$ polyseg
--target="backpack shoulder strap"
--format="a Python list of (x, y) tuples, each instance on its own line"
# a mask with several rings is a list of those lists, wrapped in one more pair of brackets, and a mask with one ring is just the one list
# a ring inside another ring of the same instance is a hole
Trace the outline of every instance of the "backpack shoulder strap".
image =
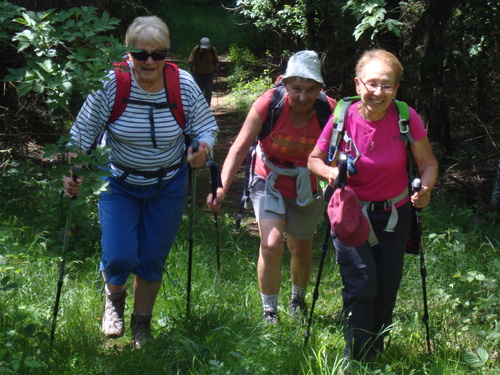
[(346, 97), (340, 100), (335, 108), (334, 113), (334, 128), (333, 126), (328, 153), (328, 161), (330, 162), (334, 160), (338, 151), (338, 147), (344, 135), (344, 125), (346, 116), (349, 108), (353, 101), (357, 100), (361, 97), (357, 96), (351, 97)]
[(115, 122), (121, 115), (125, 109), (127, 105), (126, 99), (130, 97), (131, 83), (131, 78), (129, 69), (128, 65), (126, 61), (122, 61), (119, 63), (115, 64), (114, 72), (116, 79), (116, 89), (115, 100), (111, 112), (110, 117), (108, 122)]
[(285, 96), (285, 88), (283, 84), (279, 81), (276, 85), (272, 96), (270, 100), (267, 114), (262, 126), (262, 128), (258, 136), (258, 139), (264, 139), (271, 132), (273, 127), (280, 115), (283, 107), (283, 103)]
[(399, 118), (398, 121), (399, 126), (402, 140), (408, 141), (411, 143), (415, 142), (410, 132), (410, 113), (408, 103), (394, 99)]
[(180, 90), (180, 80), (179, 69), (177, 65), (173, 63), (166, 62), (164, 68), (165, 92), (166, 90), (167, 101), (174, 117), (181, 128), (184, 129), (186, 121), (185, 118), (185, 114), (183, 108), (181, 95)]
[(315, 103), (316, 113), (320, 127), (323, 129), (332, 114), (332, 110), (326, 94), (322, 89), (317, 98)]

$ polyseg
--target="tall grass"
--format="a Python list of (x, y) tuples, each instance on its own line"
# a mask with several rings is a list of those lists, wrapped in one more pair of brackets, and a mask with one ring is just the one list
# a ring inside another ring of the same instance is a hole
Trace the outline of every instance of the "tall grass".
[[(213, 218), (203, 207), (203, 197), (199, 194), (195, 227), (193, 281), (191, 299), (191, 318), (186, 320), (186, 292), (189, 214), (187, 210), (167, 265), (167, 275), (155, 309), (153, 341), (142, 350), (133, 349), (129, 331), (123, 338), (112, 340), (103, 338), (99, 327), (103, 306), (98, 270), (99, 252), (88, 231), (96, 230), (90, 224), (94, 207), (76, 207), (77, 226), (70, 241), (69, 261), (66, 268), (55, 339), (52, 343), (49, 338), (61, 250), (61, 234), (65, 211), (52, 210), (44, 214), (40, 211), (51, 204), (58, 206), (57, 188), (45, 179), (45, 185), (33, 180), (24, 187), (32, 192), (21, 199), (31, 202), (29, 210), (11, 211), (5, 199), (1, 201), (0, 314), (0, 373), (39, 374), (95, 374), (116, 373), (139, 374), (340, 374), (344, 367), (341, 310), (341, 282), (331, 246), (326, 259), (308, 345), (304, 347), (305, 323), (289, 318), (286, 311), (290, 290), (287, 254), (283, 260), (283, 281), (280, 305), (282, 320), (278, 327), (262, 325), (260, 298), (255, 274), (258, 240), (249, 220), (240, 232), (234, 230), (234, 207), (226, 207), (219, 217), (222, 270), (222, 285), (217, 282), (216, 257)], [(418, 257), (407, 255), (404, 278), (386, 351), (374, 364), (359, 364), (355, 374), (497, 374), (500, 369), (497, 358), (500, 336), (498, 324), (499, 299), (498, 286), (498, 230), (484, 221), (472, 221), (472, 212), (440, 197), (424, 214), (427, 278), (433, 354), (427, 355), (425, 345), (425, 330), (421, 320), (423, 310)], [(320, 248), (326, 226), (323, 221), (319, 227), (315, 249), (315, 272), (320, 258)], [(15, 180), (2, 175), (2, 193)], [(310, 304), (314, 282), (313, 278), (307, 300)], [(132, 309), (127, 306), (127, 321)], [(38, 211), (38, 221), (31, 216)]]

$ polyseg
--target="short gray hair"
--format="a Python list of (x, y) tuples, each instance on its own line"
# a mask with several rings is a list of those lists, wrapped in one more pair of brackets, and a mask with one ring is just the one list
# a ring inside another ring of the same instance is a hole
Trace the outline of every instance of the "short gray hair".
[(125, 42), (127, 46), (134, 46), (138, 44), (143, 43), (159, 47), (159, 48), (168, 50), (170, 46), (169, 30), (166, 24), (158, 16), (149, 16), (145, 17), (139, 17), (135, 18), (131, 25), (128, 27), (125, 38)]

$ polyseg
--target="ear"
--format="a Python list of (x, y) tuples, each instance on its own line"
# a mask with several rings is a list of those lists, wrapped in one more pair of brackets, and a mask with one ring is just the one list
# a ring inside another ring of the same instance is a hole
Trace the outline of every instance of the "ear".
[(360, 89), (361, 82), (360, 81), (356, 76), (354, 79), (354, 81), (356, 89), (356, 93), (359, 95), (361, 94)]

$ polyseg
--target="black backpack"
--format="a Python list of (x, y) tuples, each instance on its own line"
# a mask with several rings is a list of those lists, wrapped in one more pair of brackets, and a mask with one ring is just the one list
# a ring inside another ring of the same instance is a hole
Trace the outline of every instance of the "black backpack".
[[(282, 111), (286, 90), (280, 76), (274, 86), (275, 90), (270, 100), (268, 111), (260, 132), (256, 139), (250, 148), (245, 160), (245, 173), (243, 194), (240, 200), (239, 209), (235, 224), (236, 229), (240, 229), (241, 220), (248, 202), (250, 201), (249, 194), (249, 184), (254, 170), (256, 155), (255, 150), (259, 140), (263, 139), (270, 134)], [(328, 98), (324, 91), (321, 90), (315, 102), (316, 113), (321, 129), (323, 129), (332, 113)]]

